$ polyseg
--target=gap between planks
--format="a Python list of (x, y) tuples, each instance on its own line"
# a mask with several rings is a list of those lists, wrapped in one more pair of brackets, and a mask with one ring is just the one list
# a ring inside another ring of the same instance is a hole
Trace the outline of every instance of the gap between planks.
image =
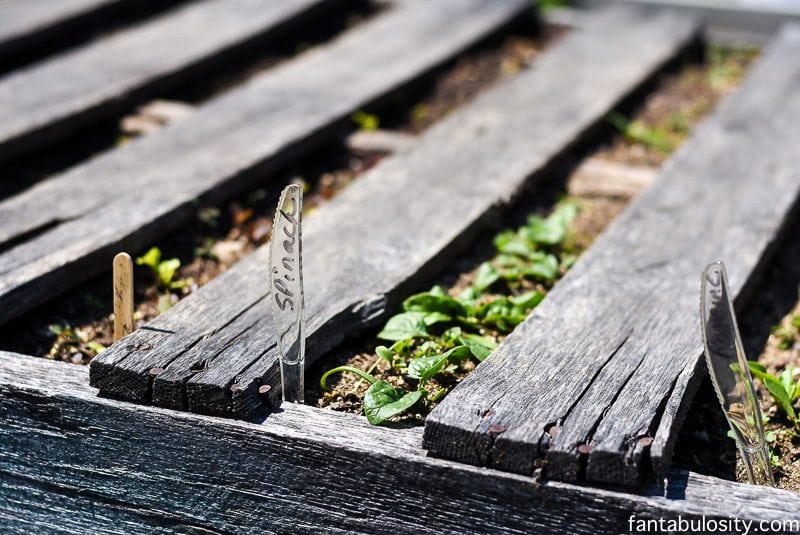
[[(612, 109), (696, 40), (698, 25), (691, 19), (667, 13), (654, 16), (639, 10), (611, 8), (588, 19), (582, 30), (565, 38), (542, 55), (533, 68), (491, 90), (431, 128), (410, 150), (386, 160), (308, 218), (304, 232), (305, 270), (308, 326), (307, 365), (347, 337), (377, 323), (407, 295), (433, 276), (443, 264), (469, 245), (470, 239), (492, 222), (493, 215), (522, 192), (530, 176), (538, 176), (571, 146), (579, 142)], [(93, 383), (105, 392), (128, 399), (199, 412), (250, 418), (269, 407), (269, 398), (258, 393), (264, 383), (278, 396), (280, 389), (265, 277), (267, 247), (263, 247), (156, 320), (95, 358), (91, 366)], [(622, 24), (626, 32), (611, 31)]]

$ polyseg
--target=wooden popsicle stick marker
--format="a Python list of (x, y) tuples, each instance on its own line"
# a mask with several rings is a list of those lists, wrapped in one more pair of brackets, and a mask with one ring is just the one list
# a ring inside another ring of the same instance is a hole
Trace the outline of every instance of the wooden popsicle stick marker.
[(126, 253), (118, 253), (113, 260), (113, 282), (114, 320), (114, 342), (133, 332), (133, 317), (134, 313), (133, 294), (133, 263), (131, 257)]

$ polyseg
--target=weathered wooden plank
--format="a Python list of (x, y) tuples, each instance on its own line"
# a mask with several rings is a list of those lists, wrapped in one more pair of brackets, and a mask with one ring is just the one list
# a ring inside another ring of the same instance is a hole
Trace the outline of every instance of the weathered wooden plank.
[(137, 140), (46, 181), (0, 204), (0, 243), (41, 228), (55, 226), (0, 254), (0, 324), (53, 296), (53, 280), (63, 289), (92, 275), (120, 249), (135, 251), (194, 216), (194, 201), (220, 202), (255, 182), (263, 182), (265, 175), (334, 134), (333, 128), (347, 120), (350, 113), (411, 82), (524, 13), (529, 6), (526, 0), (438, 0), (430, 2), (402, 2), (333, 42), (274, 69), (198, 109), (194, 114), (154, 134)]
[[(409, 291), (416, 288), (469, 243), (469, 238), (486, 225), (490, 216), (520, 192), (531, 174), (540, 172), (568, 146), (576, 142), (613, 107), (693, 40), (697, 26), (692, 20), (669, 14), (651, 16), (637, 10), (611, 10), (596, 16), (583, 30), (566, 38), (543, 55), (535, 68), (492, 90), (438, 124), (421, 137), (416, 147), (385, 161), (307, 219), (304, 234), (308, 364), (348, 336), (378, 322)], [(106, 392), (138, 401), (149, 400), (152, 367), (168, 370), (151, 384), (157, 401), (183, 399), (183, 392), (159, 392), (183, 387), (179, 379), (189, 377), (186, 402), (193, 411), (219, 413), (232, 411), (246, 418), (262, 409), (268, 396), (259, 391), (262, 384), (271, 387), (271, 396), (278, 393), (277, 359), (269, 314), (266, 280), (267, 250), (262, 248), (152, 323), (153, 330), (140, 330), (93, 361), (92, 382)], [(262, 319), (230, 348), (214, 358), (204, 350), (194, 351), (203, 340), (224, 333), (252, 308)], [(198, 372), (202, 358), (206, 369)]]
[(10, 74), (0, 79), (0, 160), (67, 135), (85, 125), (121, 110), (135, 101), (198, 75), (255, 43), (284, 31), (301, 18), (336, 3), (330, 0), (290, 0), (283, 2), (254, 2), (250, 0), (201, 0), (172, 10), (162, 15)]
[(800, 27), (787, 27), (754, 69), (744, 84), (664, 167), (653, 185), (626, 210), (520, 327), (504, 343), (433, 411), (426, 424), (425, 444), (435, 455), (527, 474), (541, 464), (547, 477), (573, 481), (583, 476), (597, 482), (635, 484), (649, 471), (648, 452), (667, 405), (671, 408), (661, 430), (665, 442), (673, 442), (681, 419), (674, 419), (674, 405), (686, 402), (686, 381), (694, 376), (702, 350), (698, 311), (699, 273), (708, 262), (722, 258), (728, 267), (735, 295), (746, 290), (777, 236), (796, 211), (800, 186), (795, 143), (800, 131)]
[(684, 472), (671, 472), (665, 485), (647, 486), (634, 492), (583, 487), (468, 466), (426, 456), (420, 445), (420, 430), (375, 428), (356, 416), (287, 403), (261, 425), (138, 406), (99, 397), (86, 383), (87, 368), (0, 352), (0, 482), (0, 524), (7, 533), (54, 532), (83, 533), (220, 532), (313, 533), (560, 533), (582, 534), (629, 532), (631, 514), (638, 520), (720, 519), (747, 521), (800, 520), (797, 494), (770, 488), (750, 486)]
[(94, 21), (129, 8), (139, 2), (135, 0), (39, 0), (35, 1), (25, 0), (3, 0), (0, 4), (0, 58), (5, 58), (29, 48), (71, 32), (76, 32)]

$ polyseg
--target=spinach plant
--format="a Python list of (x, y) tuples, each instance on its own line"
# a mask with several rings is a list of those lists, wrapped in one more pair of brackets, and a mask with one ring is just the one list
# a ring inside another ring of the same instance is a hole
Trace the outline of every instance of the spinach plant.
[[(566, 252), (563, 246), (571, 223), (577, 213), (577, 205), (561, 201), (547, 218), (532, 214), (521, 228), (501, 232), (494, 239), (495, 257), (481, 264), (472, 274), (472, 284), (458, 292), (435, 286), (428, 291), (409, 296), (402, 304), (402, 310), (387, 321), (376, 337), (387, 343), (374, 348), (379, 358), (369, 372), (345, 365), (329, 370), (321, 378), (321, 388), (327, 389), (327, 379), (334, 373), (353, 373), (370, 383), (362, 402), (365, 414), (369, 422), (376, 425), (410, 411), (422, 402), (428, 408), (445, 394), (452, 385), (455, 372), (464, 371), (466, 362), (479, 363), (487, 358), (506, 334), (512, 331), (544, 299), (546, 290), (574, 263), (575, 256)], [(371, 374), (381, 360), (387, 363), (388, 370), (381, 379)]]
[(158, 307), (161, 312), (170, 308), (172, 303), (171, 290), (179, 290), (191, 286), (194, 282), (191, 277), (180, 279), (176, 279), (175, 277), (181, 265), (180, 259), (176, 258), (166, 260), (162, 260), (162, 251), (157, 247), (152, 247), (142, 256), (135, 259), (136, 264), (148, 267), (152, 272), (159, 287), (167, 291), (163, 294), (159, 296)]

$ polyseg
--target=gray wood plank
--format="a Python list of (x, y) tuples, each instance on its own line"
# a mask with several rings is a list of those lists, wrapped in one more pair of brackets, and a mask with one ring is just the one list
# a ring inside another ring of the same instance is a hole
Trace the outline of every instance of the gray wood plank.
[(417, 79), (528, 10), (527, 0), (438, 0), (430, 2), (404, 1), (331, 43), (271, 70), (199, 108), (194, 114), (152, 135), (137, 140), (50, 179), (17, 196), (0, 203), (0, 243), (40, 227), (55, 226), (0, 254), (0, 324), (53, 296), (53, 288), (66, 288), (102, 270), (118, 250), (142, 250), (148, 243), (192, 217), (197, 198), (214, 204), (260, 181), (272, 171), (335, 134), (334, 127), (347, 121), (350, 113)]
[[(800, 28), (794, 25), (781, 33), (736, 94), (728, 99), (663, 168), (654, 183), (614, 223), (518, 329), (432, 412), (426, 423), (425, 442), (432, 454), (521, 473), (531, 473), (540, 465), (547, 477), (572, 481), (584, 477), (595, 482), (635, 484), (650, 471), (649, 450), (659, 425), (662, 443), (673, 443), (677, 434), (676, 405), (688, 403), (687, 380), (697, 376), (701, 352), (698, 303), (699, 273), (711, 260), (725, 260), (735, 295), (745, 292), (769, 254), (777, 236), (797, 212), (800, 176), (796, 168), (796, 143), (800, 130)], [(670, 461), (660, 459), (660, 471)]]
[(139, 0), (4, 0), (0, 2), (0, 58), (5, 58), (50, 39), (71, 32), (76, 32), (92, 21), (141, 3)]
[(122, 110), (134, 102), (198, 75), (257, 41), (284, 31), (299, 18), (322, 7), (335, 4), (334, 0), (289, 0), (282, 2), (255, 2), (251, 0), (198, 0), (128, 28), (9, 74), (0, 79), (0, 160), (68, 135), (85, 125)]
[[(534, 68), (484, 94), (467, 107), (452, 114), (424, 134), (414, 148), (385, 161), (308, 218), (304, 231), (307, 326), (306, 360), (309, 364), (344, 338), (380, 321), (408, 292), (419, 287), (448, 260), (469, 245), (470, 237), (490, 223), (491, 217), (519, 194), (531, 175), (538, 176), (564, 149), (577, 141), (611, 109), (692, 41), (698, 28), (693, 20), (669, 14), (653, 16), (637, 10), (613, 9), (600, 14), (544, 54)], [(240, 417), (251, 417), (267, 405), (268, 397), (259, 392), (262, 385), (271, 387), (270, 396), (279, 394), (265, 274), (268, 251), (263, 247), (151, 324), (155, 330), (140, 330), (93, 360), (91, 381), (105, 392), (137, 401), (149, 401), (153, 368), (165, 369), (169, 383), (156, 375), (152, 390), (181, 387), (176, 378), (189, 377), (186, 397), (189, 408), (201, 412), (233, 411)], [(231, 348), (214, 359), (194, 348), (208, 336), (221, 336), (248, 308), (256, 308), (263, 319)], [(183, 399), (183, 393), (158, 394), (159, 400)], [(206, 359), (206, 370), (196, 373), (200, 359)], [(627, 31), (612, 31), (622, 25)]]
[(87, 384), (86, 367), (0, 352), (0, 475), (0, 525), (11, 534), (44, 533), (258, 532), (263, 533), (432, 533), (587, 534), (628, 532), (631, 515), (638, 519), (733, 519), (743, 521), (800, 520), (798, 494), (771, 488), (755, 487), (685, 472), (671, 471), (665, 483), (634, 490), (607, 490), (548, 481), (431, 458), (420, 448), (421, 430), (372, 427), (361, 417), (287, 403), (260, 425), (147, 407), (101, 398)]

